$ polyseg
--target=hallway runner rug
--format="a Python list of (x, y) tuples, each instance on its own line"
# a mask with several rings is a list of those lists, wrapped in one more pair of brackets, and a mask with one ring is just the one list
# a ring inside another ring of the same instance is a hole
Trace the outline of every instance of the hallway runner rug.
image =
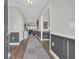
[(34, 36), (30, 35), (28, 43), (25, 51), (23, 59), (50, 59), (49, 55), (47, 53), (42, 46), (38, 39)]

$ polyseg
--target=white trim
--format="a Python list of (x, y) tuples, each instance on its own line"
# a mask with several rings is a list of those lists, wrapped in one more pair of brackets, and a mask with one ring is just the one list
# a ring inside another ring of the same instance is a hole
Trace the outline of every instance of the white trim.
[(50, 36), (49, 43), (49, 48), (51, 48), (51, 33), (50, 35), (49, 38)]
[(43, 39), (40, 41), (48, 41), (50, 39)]
[(9, 51), (8, 55), (8, 59), (9, 59), (11, 55)]
[(69, 59), (69, 41), (67, 39), (67, 59)]
[(50, 48), (50, 53), (53, 55), (55, 59), (61, 59), (53, 52)]
[(54, 34), (60, 36), (69, 38), (74, 39), (75, 39), (75, 34), (66, 34), (60, 33), (56, 33), (55, 34), (54, 32), (50, 34)]
[[(8, 34), (12, 33), (10, 32), (19, 33), (19, 31), (18, 31), (8, 31)], [(9, 29), (8, 28), (8, 30), (9, 30)]]
[(19, 43), (9, 43), (9, 45), (19, 45)]
[(43, 37), (42, 35), (43, 27), (42, 29), (43, 25), (43, 20), (42, 22), (43, 18), (41, 15), (41, 42)]

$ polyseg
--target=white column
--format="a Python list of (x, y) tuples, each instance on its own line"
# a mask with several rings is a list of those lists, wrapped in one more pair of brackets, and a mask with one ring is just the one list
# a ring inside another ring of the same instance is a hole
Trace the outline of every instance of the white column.
[(43, 32), (43, 26), (42, 15), (41, 17), (41, 42), (43, 38), (42, 34)]

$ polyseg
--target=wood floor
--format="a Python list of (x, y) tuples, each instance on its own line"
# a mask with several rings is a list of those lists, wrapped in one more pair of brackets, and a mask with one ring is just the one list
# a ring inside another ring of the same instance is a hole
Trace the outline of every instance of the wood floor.
[(13, 45), (9, 46), (11, 55), (9, 59), (23, 59), (24, 54), (28, 41), (28, 39), (26, 39), (22, 41), (19, 46), (15, 45), (17, 46), (11, 46)]
[[(24, 53), (27, 46), (28, 42), (29, 39), (27, 39), (23, 40), (20, 44), (21, 45), (11, 46), (13, 45), (9, 46), (11, 55), (9, 59), (23, 59)], [(50, 59), (54, 59), (54, 58), (51, 54), (49, 48), (49, 41), (42, 41), (41, 43), (44, 48), (50, 57)]]
[(49, 41), (47, 40), (43, 41), (41, 43), (44, 48), (50, 57), (50, 59), (55, 59), (50, 52), (49, 47)]

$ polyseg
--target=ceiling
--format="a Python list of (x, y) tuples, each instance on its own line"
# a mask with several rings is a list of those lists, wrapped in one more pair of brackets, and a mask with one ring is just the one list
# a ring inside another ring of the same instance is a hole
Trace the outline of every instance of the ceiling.
[(34, 3), (30, 6), (29, 4), (28, 6), (27, 0), (8, 0), (8, 6), (16, 6), (20, 8), (23, 13), (25, 17), (27, 22), (32, 22), (38, 19), (48, 5), (49, 0), (32, 0), (33, 2)]

